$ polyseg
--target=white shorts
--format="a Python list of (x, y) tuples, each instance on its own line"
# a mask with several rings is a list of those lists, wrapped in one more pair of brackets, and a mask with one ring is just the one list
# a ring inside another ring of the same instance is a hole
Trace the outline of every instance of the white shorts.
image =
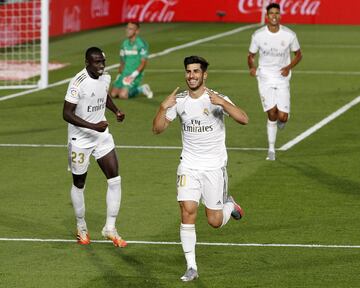
[(77, 175), (81, 175), (87, 172), (90, 161), (90, 155), (93, 155), (96, 160), (100, 159), (114, 149), (115, 147), (114, 141), (112, 136), (109, 132), (101, 137), (99, 137), (98, 141), (95, 146), (87, 148), (81, 148), (76, 145), (76, 141), (70, 140), (68, 147), (68, 161), (69, 169), (73, 174)]
[(228, 179), (226, 169), (225, 167), (214, 170), (195, 170), (183, 167), (180, 163), (177, 172), (177, 201), (196, 201), (199, 205), (200, 199), (207, 208), (214, 210), (221, 210), (227, 197), (227, 191)]
[(278, 85), (273, 85), (266, 83), (264, 83), (258, 79), (258, 86), (260, 97), (264, 112), (269, 110), (276, 106), (281, 111), (286, 113), (290, 113), (290, 86), (288, 82)]

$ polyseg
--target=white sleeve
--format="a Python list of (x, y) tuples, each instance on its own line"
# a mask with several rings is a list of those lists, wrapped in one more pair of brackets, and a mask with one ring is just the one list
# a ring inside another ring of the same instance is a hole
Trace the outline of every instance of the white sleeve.
[(250, 46), (249, 48), (249, 52), (254, 53), (252, 54), (256, 54), (258, 52), (259, 48), (259, 45), (258, 47), (257, 42), (255, 38), (255, 36), (253, 33), (251, 40)]
[(80, 99), (80, 87), (74, 85), (74, 82), (75, 78), (70, 81), (67, 92), (65, 98), (66, 101), (74, 104), (78, 104), (78, 103)]
[(295, 51), (294, 52), (299, 50), (300, 48), (300, 47), (296, 34), (295, 35), (290, 45), (290, 46), (291, 51)]
[(173, 121), (176, 117), (177, 114), (176, 109), (176, 105), (177, 107), (176, 103), (175, 105), (167, 109), (166, 114), (166, 119), (170, 120), (168, 121)]
[[(224, 97), (224, 101), (225, 100), (235, 106), (235, 104), (231, 101), (229, 97), (224, 95), (223, 99)], [(229, 116), (229, 114), (223, 109), (222, 108), (224, 115)]]

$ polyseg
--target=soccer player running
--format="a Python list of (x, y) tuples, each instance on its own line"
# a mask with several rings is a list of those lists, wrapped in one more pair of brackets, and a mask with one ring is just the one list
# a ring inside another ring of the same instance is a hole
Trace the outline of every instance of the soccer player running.
[[(276, 3), (271, 3), (266, 8), (267, 12), (266, 16), (267, 20), (267, 25), (255, 31), (252, 37), (248, 57), (248, 66), (250, 71), (250, 75), (257, 78), (258, 84), (258, 88), (264, 112), (267, 112), (268, 119), (267, 122), (267, 133), (269, 146), (268, 153), (266, 160), (275, 160), (275, 145), (277, 133), (277, 128), (283, 129), (289, 117), (290, 107), (290, 86), (291, 70), (302, 60), (302, 55), (299, 43), (295, 33), (290, 29), (280, 25), (280, 6)], [(257, 68), (255, 65), (255, 57), (257, 52), (259, 52), (259, 63)], [(293, 51), (295, 56), (291, 60), (290, 51)]]
[(217, 228), (224, 226), (231, 216), (237, 220), (241, 219), (244, 214), (242, 209), (227, 192), (228, 180), (226, 171), (227, 157), (225, 142), (225, 130), (224, 115), (228, 115), (237, 122), (244, 125), (248, 123), (248, 117), (244, 111), (232, 103), (228, 97), (213, 91), (205, 86), (205, 81), (208, 76), (207, 69), (209, 64), (204, 58), (197, 56), (189, 56), (184, 59), (185, 77), (188, 90), (178, 94), (178, 87), (162, 102), (153, 122), (153, 132), (157, 134), (162, 133), (177, 116), (180, 117), (183, 147), (177, 172), (177, 197), (180, 207), (181, 216), (180, 237), (187, 264), (187, 270), (181, 278), (182, 281), (191, 281), (198, 278), (197, 266), (195, 256), (196, 233), (195, 228), (198, 207), (200, 200), (204, 203), (208, 222), (212, 227)]
[(125, 99), (131, 98), (141, 93), (145, 95), (149, 99), (153, 98), (153, 93), (148, 84), (140, 85), (142, 80), (148, 57), (148, 44), (141, 38), (138, 35), (140, 31), (140, 24), (136, 22), (129, 22), (126, 27), (126, 34), (127, 38), (122, 43), (120, 47), (120, 64), (117, 77), (113, 84), (111, 92), (111, 97)]
[(112, 240), (114, 245), (118, 247), (124, 247), (128, 244), (119, 235), (115, 226), (116, 219), (120, 208), (121, 196), (121, 178), (118, 171), (118, 162), (113, 138), (109, 131), (105, 115), (106, 108), (112, 111), (120, 123), (124, 120), (125, 114), (118, 109), (108, 94), (111, 78), (108, 74), (104, 72), (105, 64), (105, 56), (102, 50), (96, 47), (92, 47), (86, 50), (85, 59), (86, 67), (81, 71), (70, 81), (65, 98), (63, 110), (63, 119), (68, 122), (68, 151), (69, 167), (72, 173), (73, 183), (71, 190), (71, 198), (75, 213), (77, 224), (77, 239), (79, 244), (85, 245), (90, 244), (90, 240), (85, 218), (85, 210), (84, 191), (87, 172), (90, 161), (90, 155), (93, 155), (107, 179), (108, 184), (106, 197), (107, 211), (106, 223), (102, 231), (102, 235), (106, 238)]

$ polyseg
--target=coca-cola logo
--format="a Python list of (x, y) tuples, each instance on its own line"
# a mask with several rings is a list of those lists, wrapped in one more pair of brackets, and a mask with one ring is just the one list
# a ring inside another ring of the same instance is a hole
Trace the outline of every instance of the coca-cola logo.
[(109, 9), (110, 5), (109, 0), (92, 0), (91, 3), (91, 17), (93, 18), (104, 17), (109, 16)]
[(149, 0), (144, 4), (124, 5), (124, 11), (123, 20), (126, 21), (152, 22), (170, 22), (174, 19), (175, 11), (171, 9), (178, 3), (178, 0)]
[(81, 22), (80, 17), (81, 9), (80, 7), (76, 5), (71, 8), (66, 7), (64, 11), (63, 22), (63, 33), (69, 32), (73, 32), (80, 31), (81, 27)]
[(271, 0), (273, 1), (267, 0), (239, 0), (238, 5), (238, 9), (240, 13), (244, 14), (257, 13), (261, 11), (263, 6), (263, 1), (266, 1), (265, 6), (269, 4), (270, 2), (279, 4), (281, 8), (281, 14), (286, 15), (284, 14), (297, 15), (314, 15), (318, 14), (319, 8), (322, 0)]

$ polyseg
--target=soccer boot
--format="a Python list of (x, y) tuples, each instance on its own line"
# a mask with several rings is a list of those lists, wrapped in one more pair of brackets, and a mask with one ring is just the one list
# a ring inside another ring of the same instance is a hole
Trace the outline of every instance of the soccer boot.
[(236, 203), (232, 196), (228, 196), (227, 202), (232, 202), (234, 205), (234, 209), (231, 214), (231, 215), (235, 220), (239, 220), (243, 218), (244, 214), (244, 211), (239, 204)]
[(275, 161), (275, 151), (270, 151), (269, 149), (268, 154), (266, 158), (266, 160), (273, 161)]
[(77, 236), (76, 234), (77, 239), (77, 243), (82, 245), (86, 245), (90, 244), (90, 238), (86, 226), (82, 226), (84, 227), (78, 227), (77, 230)]
[(107, 239), (111, 240), (113, 242), (114, 246), (123, 248), (127, 246), (127, 242), (125, 240), (121, 238), (116, 229), (116, 228), (109, 230), (105, 227), (104, 227), (102, 231), (102, 235)]
[(198, 278), (199, 276), (196, 270), (192, 268), (189, 268), (185, 273), (180, 279), (184, 282), (186, 282), (194, 280)]
[(153, 97), (153, 92), (148, 84), (144, 84), (142, 87), (143, 89), (143, 93), (148, 99), (152, 99)]

